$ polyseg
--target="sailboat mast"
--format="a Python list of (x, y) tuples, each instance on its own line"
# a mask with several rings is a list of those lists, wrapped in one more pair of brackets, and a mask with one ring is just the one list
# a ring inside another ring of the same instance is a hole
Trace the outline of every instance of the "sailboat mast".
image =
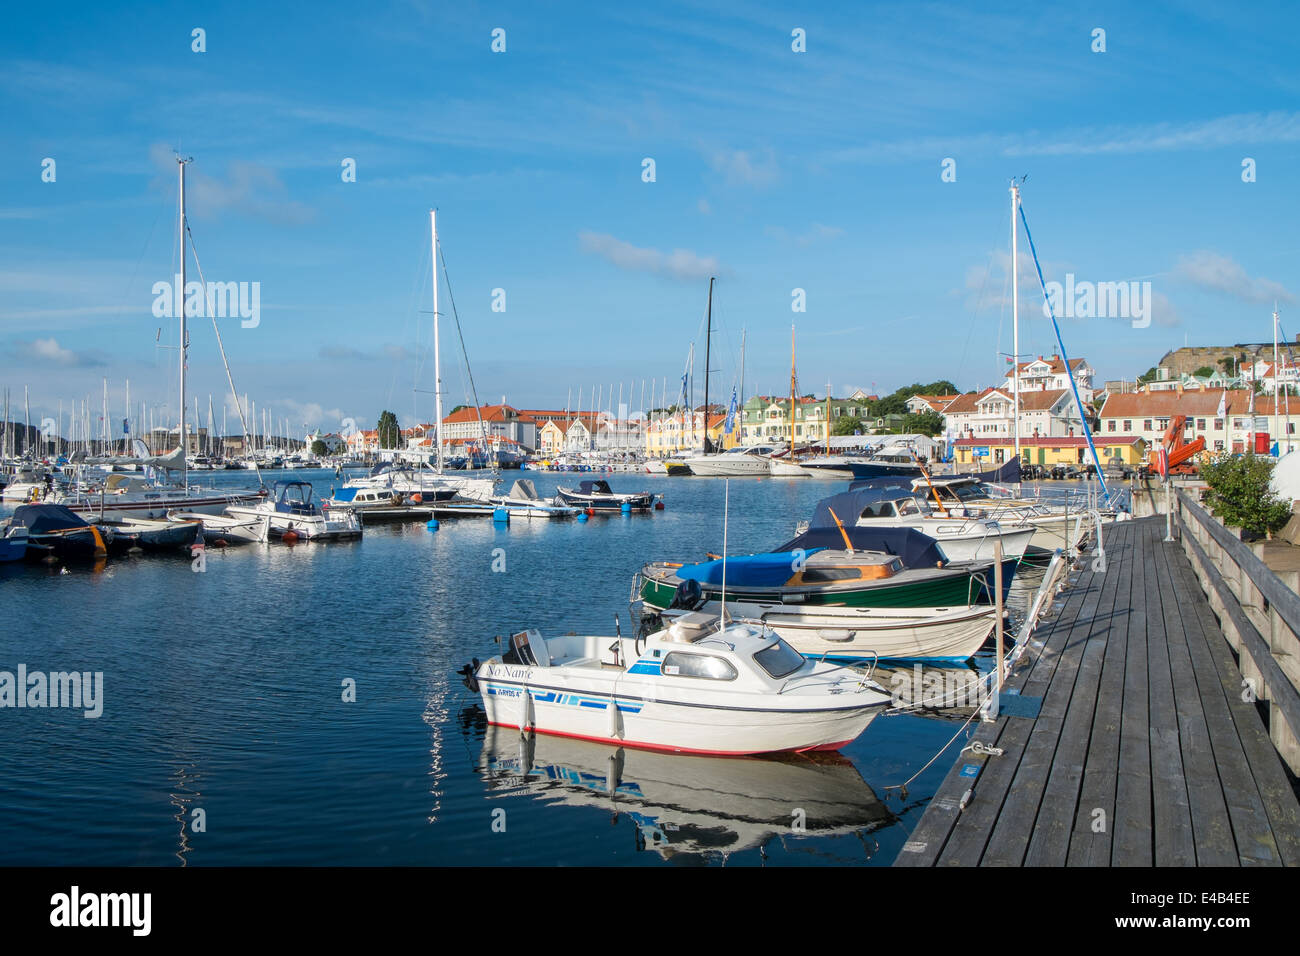
[(433, 301), (433, 328), (435, 371), (435, 403), (436, 467), (439, 474), (443, 472), (443, 457), (442, 428), (443, 420), (440, 361), (438, 293), (438, 279), (436, 210), (430, 209), (432, 270), (431, 278)]
[(178, 220), (179, 242), (179, 286), (176, 295), (179, 306), (179, 435), (182, 452), (181, 458), (182, 486), (188, 494), (188, 478), (186, 428), (186, 379), (187, 337), (185, 297), (186, 280), (185, 179), (185, 166), (191, 161), (178, 157), (179, 181), (179, 215)]
[(797, 387), (796, 364), (795, 335), (795, 327), (792, 323), (791, 338), (791, 366), (790, 389), (789, 436), (789, 445), (792, 453), (795, 447), (794, 437), (795, 433), (795, 404)]
[(1282, 449), (1279, 416), (1279, 388), (1280, 384), (1279, 347), (1278, 341), (1279, 335), (1279, 316), (1276, 303), (1273, 313), (1273, 358), (1274, 380), (1273, 400), (1274, 410), (1274, 435), (1279, 457), (1283, 454)]
[(1019, 389), (1019, 336), (1018, 313), (1018, 232), (1017, 221), (1019, 198), (1019, 186), (1013, 182), (1010, 188), (1011, 198), (1011, 263), (1012, 285), (1013, 337), (1013, 403), (1012, 424), (1016, 459), (1021, 459), (1020, 433), (1018, 421), (1020, 408)]
[(705, 454), (709, 454), (711, 450), (711, 445), (709, 437), (709, 416), (710, 412), (709, 397), (709, 386), (711, 343), (711, 320), (712, 292), (715, 279), (711, 276), (709, 288), (707, 311), (706, 340), (705, 382), (704, 399), (704, 438), (703, 445)]

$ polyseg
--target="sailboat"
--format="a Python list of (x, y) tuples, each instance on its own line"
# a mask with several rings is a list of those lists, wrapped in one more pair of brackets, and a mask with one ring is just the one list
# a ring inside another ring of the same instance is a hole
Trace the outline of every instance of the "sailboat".
[[(261, 497), (256, 493), (226, 494), (190, 486), (188, 477), (186, 415), (186, 380), (188, 345), (185, 308), (187, 237), (188, 230), (185, 202), (185, 168), (192, 160), (178, 157), (179, 185), (178, 205), (179, 257), (178, 288), (175, 293), (179, 323), (179, 447), (167, 455), (150, 457), (145, 443), (137, 441), (135, 447), (139, 463), (151, 471), (154, 477), (143, 479), (120, 474), (87, 480), (85, 466), (79, 469), (83, 476), (70, 491), (46, 497), (47, 501), (64, 506), (78, 515), (93, 515), (101, 519), (121, 520), (129, 518), (164, 519), (171, 509), (203, 514), (220, 514), (228, 505), (253, 503)], [(169, 475), (179, 470), (180, 484), (161, 478), (159, 474)]]
[(709, 398), (712, 316), (712, 295), (715, 278), (710, 277), (707, 314), (703, 452), (684, 457), (683, 461), (693, 475), (711, 477), (764, 477), (770, 474), (769, 456), (779, 451), (779, 447), (774, 445), (739, 446), (723, 451), (717, 450), (709, 436), (709, 420), (711, 413)]
[(435, 420), (434, 440), (435, 464), (422, 460), (414, 466), (395, 465), (384, 467), (365, 477), (347, 482), (343, 488), (380, 488), (414, 503), (444, 501), (452, 497), (487, 503), (495, 493), (498, 480), (446, 475), (447, 462), (444, 451), (440, 350), (440, 313), (438, 307), (439, 279), (439, 245), (436, 221), (436, 210), (430, 209), (432, 272)]

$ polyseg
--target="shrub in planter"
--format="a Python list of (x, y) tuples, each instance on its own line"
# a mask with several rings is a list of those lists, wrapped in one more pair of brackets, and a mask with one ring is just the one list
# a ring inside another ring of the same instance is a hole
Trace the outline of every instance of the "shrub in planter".
[(1201, 464), (1200, 471), (1209, 488), (1205, 501), (1225, 524), (1240, 526), (1248, 532), (1258, 535), (1271, 534), (1285, 525), (1290, 516), (1290, 505), (1271, 492), (1269, 486), (1274, 464), (1269, 460), (1251, 455), (1238, 455), (1220, 454)]

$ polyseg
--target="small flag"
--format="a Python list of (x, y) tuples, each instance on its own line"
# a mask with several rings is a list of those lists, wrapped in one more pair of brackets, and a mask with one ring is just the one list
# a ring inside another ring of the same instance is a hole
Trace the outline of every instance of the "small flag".
[(734, 385), (724, 427), (724, 434), (729, 435), (733, 433), (737, 411), (737, 394), (736, 389)]
[(1226, 417), (1227, 405), (1227, 392), (1225, 388), (1222, 394), (1215, 417), (1222, 418)]

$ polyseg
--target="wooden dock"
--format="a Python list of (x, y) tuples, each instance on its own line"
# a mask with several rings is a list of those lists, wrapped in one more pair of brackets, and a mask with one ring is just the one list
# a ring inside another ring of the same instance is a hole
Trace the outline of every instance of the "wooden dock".
[(969, 741), (960, 738), (953, 748), (975, 742), (1003, 753), (985, 756), (968, 749), (960, 754), (894, 864), (898, 866), (1219, 866), (1300, 864), (1300, 805), (1238, 666), (1180, 544), (1163, 542), (1166, 520), (1157, 516), (1106, 526), (1104, 571), (1092, 569), (1090, 556), (1060, 604), (1056, 616), (1040, 625), (1004, 688), (1002, 716), (973, 726)]

